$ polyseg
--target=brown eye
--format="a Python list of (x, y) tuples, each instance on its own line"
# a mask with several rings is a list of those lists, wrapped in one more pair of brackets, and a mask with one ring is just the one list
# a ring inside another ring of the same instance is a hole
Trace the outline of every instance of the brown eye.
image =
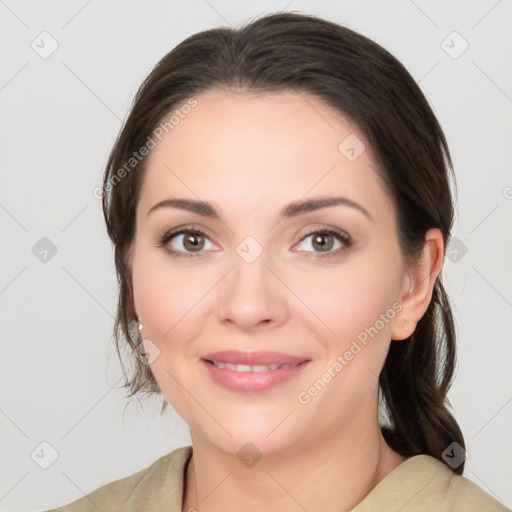
[(178, 256), (189, 257), (198, 256), (204, 252), (207, 240), (211, 244), (206, 234), (202, 231), (198, 229), (182, 228), (168, 232), (161, 237), (157, 245), (160, 247), (164, 247), (174, 256)]
[(328, 235), (320, 233), (312, 235), (312, 246), (317, 249), (321, 252), (323, 252), (331, 250), (334, 244), (334, 238), (332, 235)]
[(191, 232), (183, 235), (183, 242), (182, 240), (183, 245), (187, 251), (195, 252), (201, 250), (205, 245), (203, 236), (200, 233)]
[[(314, 249), (311, 251), (302, 249), (300, 252), (312, 252), (314, 256), (319, 258), (335, 256), (339, 254), (343, 249), (351, 246), (353, 242), (350, 236), (344, 232), (332, 229), (322, 229), (313, 231), (304, 236), (301, 240), (301, 244), (310, 239), (311, 241), (309, 245)], [(338, 246), (334, 247), (337, 242)]]

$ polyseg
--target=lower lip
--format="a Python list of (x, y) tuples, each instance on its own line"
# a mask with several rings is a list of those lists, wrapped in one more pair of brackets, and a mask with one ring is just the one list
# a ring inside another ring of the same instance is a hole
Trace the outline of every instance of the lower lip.
[(234, 391), (248, 393), (254, 393), (266, 391), (275, 387), (298, 376), (304, 369), (308, 365), (308, 360), (292, 368), (271, 370), (260, 372), (240, 372), (225, 368), (219, 368), (205, 360), (200, 361), (205, 366), (211, 377), (216, 383), (223, 387)]

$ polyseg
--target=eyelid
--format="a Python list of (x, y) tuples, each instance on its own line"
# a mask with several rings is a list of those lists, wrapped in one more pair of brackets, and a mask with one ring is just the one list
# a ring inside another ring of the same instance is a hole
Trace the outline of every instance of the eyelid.
[(302, 241), (308, 236), (312, 234), (320, 233), (324, 233), (328, 234), (337, 235), (344, 238), (352, 243), (353, 240), (349, 233), (342, 229), (328, 226), (317, 226), (309, 229), (306, 233), (301, 236), (300, 241)]

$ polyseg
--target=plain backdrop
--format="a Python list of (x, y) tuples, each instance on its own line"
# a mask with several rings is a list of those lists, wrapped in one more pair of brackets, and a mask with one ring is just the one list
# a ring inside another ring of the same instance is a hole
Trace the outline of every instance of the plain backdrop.
[(187, 426), (171, 411), (160, 417), (158, 401), (132, 405), (122, 414), (127, 401), (120, 386), (122, 373), (110, 339), (117, 294), (113, 254), (104, 226), (100, 203), (92, 193), (99, 184), (108, 154), (141, 81), (162, 56), (190, 34), (217, 26), (235, 26), (259, 15), (282, 10), (314, 14), (353, 28), (384, 46), (400, 60), (420, 84), (445, 131), (453, 156), (459, 192), (453, 245), (449, 250), (443, 274), (454, 304), (459, 340), (458, 371), (449, 398), (467, 441), (466, 476), (510, 508), (512, 504), (512, 342), (512, 228), (512, 66), (512, 2), (508, 0), (450, 1), (439, 0), (355, 1), (263, 1), (193, 0), (188, 2), (116, 0), (0, 1), (2, 59), (0, 81), (2, 175), (0, 191), (1, 252), (0, 281), (1, 331), (1, 428), (0, 511), (37, 511), (68, 503), (104, 484), (140, 470), (174, 448), (190, 443)]

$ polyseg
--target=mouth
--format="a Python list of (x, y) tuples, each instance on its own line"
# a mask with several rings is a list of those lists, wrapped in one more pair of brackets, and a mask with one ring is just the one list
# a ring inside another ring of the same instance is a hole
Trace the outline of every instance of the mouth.
[(211, 379), (217, 384), (232, 391), (247, 393), (256, 393), (266, 391), (297, 377), (308, 365), (311, 359), (275, 352), (262, 352), (223, 351), (204, 355), (200, 361), (206, 369)]
[(235, 364), (205, 360), (218, 368), (226, 368), (234, 371), (241, 372), (263, 372), (276, 370), (280, 370), (292, 368), (297, 366), (302, 363), (290, 364), (286, 364), (280, 365), (276, 364), (266, 365), (255, 365)]

